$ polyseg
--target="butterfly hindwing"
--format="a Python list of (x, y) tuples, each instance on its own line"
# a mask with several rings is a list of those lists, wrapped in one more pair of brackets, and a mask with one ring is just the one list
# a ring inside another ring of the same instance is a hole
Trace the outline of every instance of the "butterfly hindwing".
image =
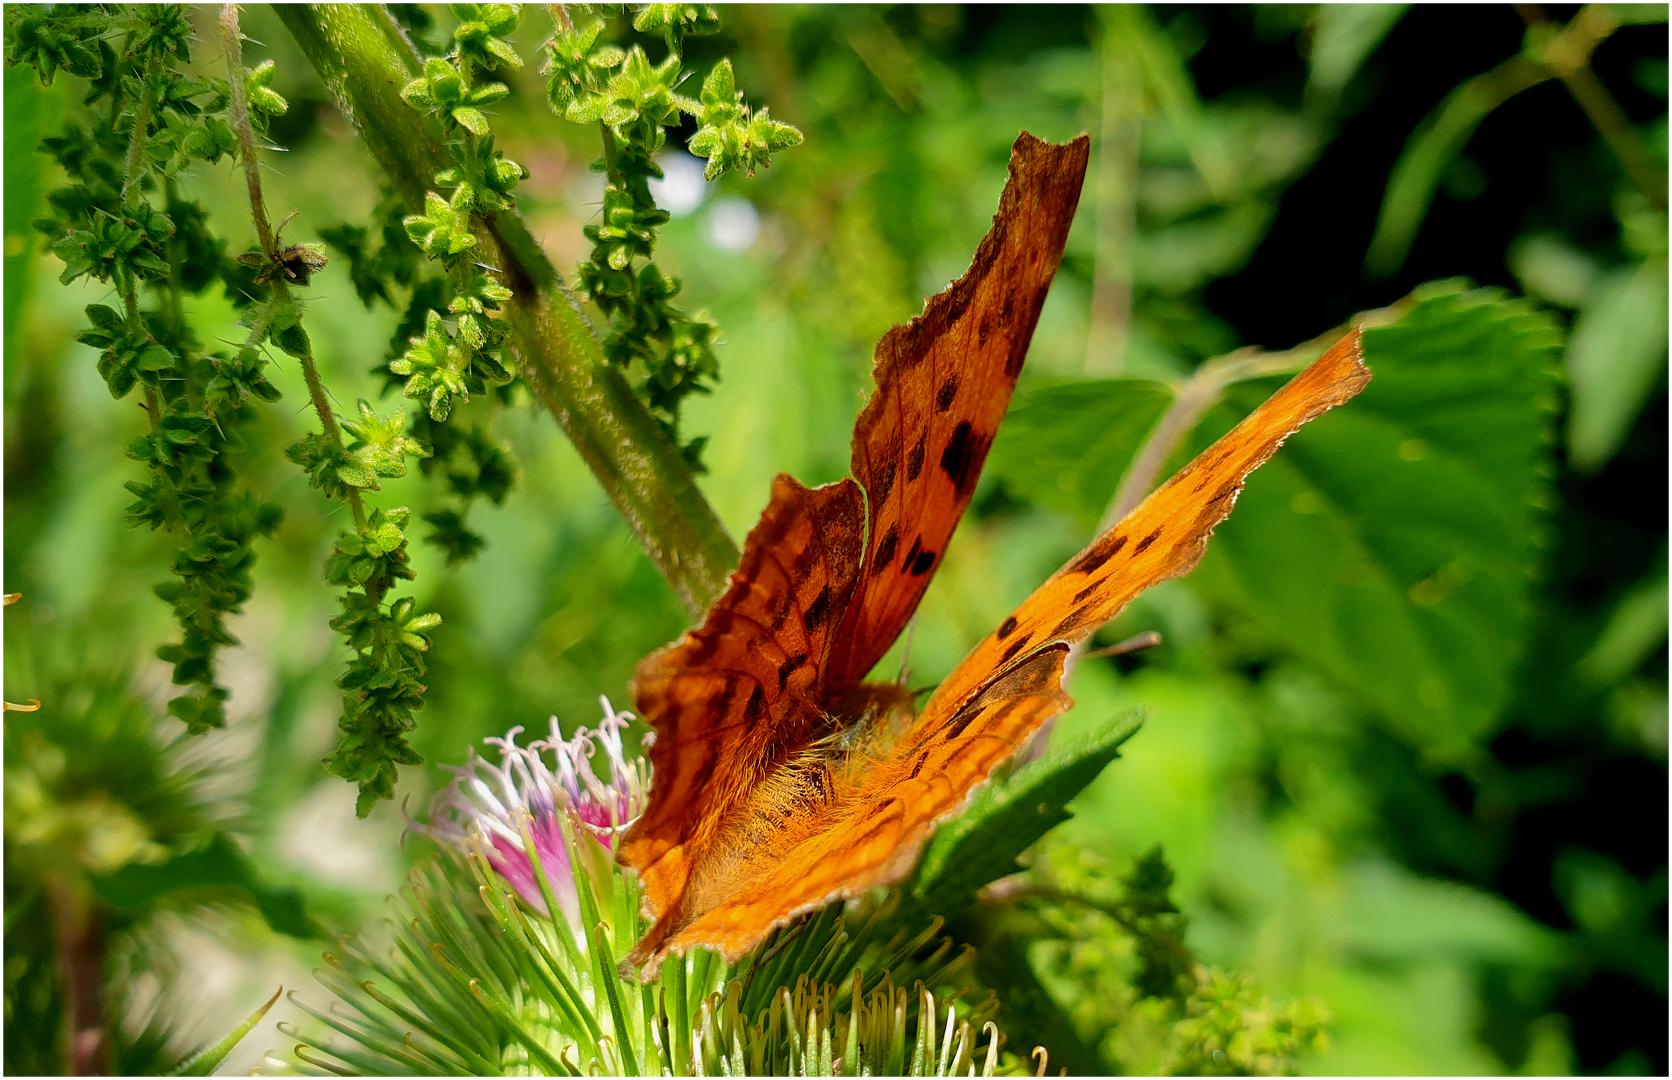
[(657, 734), (649, 753), (655, 778), (648, 805), (624, 838), (618, 859), (638, 870), (654, 911), (664, 913), (678, 900), (732, 810), (807, 734), (803, 729), (821, 700), (829, 641), (854, 589), (862, 549), (863, 499), (852, 479), (812, 490), (783, 474), (774, 481), (771, 502), (746, 540), (740, 566), (701, 626), (639, 664), (634, 686), (637, 708)]
[(928, 302), (922, 315), (890, 330), (876, 347), (874, 367), (876, 391), (856, 422), (852, 446), (852, 473), (866, 491), (869, 517), (867, 560), (857, 598), (834, 645), (830, 677), (837, 688), (859, 682), (890, 647), (918, 605), (971, 498), (988, 451), (1008, 405), (1073, 219), (1089, 154), (1089, 140), (1083, 136), (1062, 146), (1043, 142), (1024, 132), (1013, 146), (1009, 177), (992, 229), (982, 241), (966, 274)]
[(679, 952), (696, 944), (715, 948), (734, 960), (759, 941), (764, 929), (840, 897), (857, 897), (873, 886), (896, 882), (909, 871), (935, 823), (958, 811), (980, 779), (1012, 755), (1028, 733), (1072, 704), (1060, 686), (1067, 646), (1041, 650), (994, 679), (941, 728), (897, 747), (897, 752), (870, 773), (863, 784), (846, 792), (816, 821), (794, 822), (795, 835), (785, 837), (779, 862), (761, 868), (725, 903), (709, 908), (666, 943)]

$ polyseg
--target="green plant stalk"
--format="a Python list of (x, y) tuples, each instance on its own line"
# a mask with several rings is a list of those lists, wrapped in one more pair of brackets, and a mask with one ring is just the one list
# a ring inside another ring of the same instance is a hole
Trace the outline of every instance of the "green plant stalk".
[(1365, 259), (1366, 272), (1376, 278), (1390, 276), (1403, 265), (1427, 212), (1445, 167), (1461, 152), (1486, 116), (1514, 96), (1555, 76), (1550, 70), (1519, 55), (1461, 84), (1414, 130), (1388, 180), (1377, 225)]
[[(240, 28), (236, 4), (225, 4), (219, 18), (228, 69), (230, 101), (253, 220), (264, 255), (275, 264), (280, 256), (266, 211), (248, 106), (244, 94)], [(341, 435), (310, 349), (300, 362), (312, 404), (327, 437), (338, 452), (343, 449)], [(357, 530), (364, 531), (366, 527), (365, 513), (358, 491), (350, 486), (345, 493)], [(276, 272), (270, 284), (273, 297), (280, 302), (290, 302), (289, 290), (280, 272)]]
[[(694, 475), (622, 376), (604, 361), (597, 335), (516, 212), (491, 215), (484, 224), (506, 284), (514, 292), (507, 311), (518, 343), (519, 371), (540, 403), (553, 414), (689, 612), (698, 617), (720, 594), (740, 555), (696, 484)], [(411, 209), (419, 212), (435, 173), (448, 166), (440, 138), (427, 119), (400, 100), (399, 91), (416, 74), (416, 57), (385, 10), (365, 5), (278, 5), (278, 14)]]
[[(120, 198), (125, 205), (129, 191), (137, 184), (140, 175), (152, 107), (152, 82), (161, 69), (161, 57), (153, 57), (147, 64), (140, 101), (135, 114), (134, 125), (125, 162), (124, 178)], [(120, 282), (126, 317), (133, 324), (139, 320), (138, 283), (128, 275), (128, 279)], [(159, 396), (154, 388), (146, 385), (143, 389), (145, 410), (153, 433), (159, 428), (161, 408)], [(119, 110), (120, 96), (113, 94), (113, 110)]]

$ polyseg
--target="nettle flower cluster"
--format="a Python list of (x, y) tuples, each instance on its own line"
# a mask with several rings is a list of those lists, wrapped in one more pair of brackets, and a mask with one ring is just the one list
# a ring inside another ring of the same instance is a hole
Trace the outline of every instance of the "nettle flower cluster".
[(682, 403), (691, 393), (708, 392), (719, 375), (713, 352), (720, 329), (705, 313), (688, 314), (671, 302), (681, 290), (681, 280), (664, 276), (652, 261), (659, 230), (670, 218), (650, 194), (649, 180), (664, 176), (654, 157), (665, 147), (667, 127), (680, 125), (685, 114), (696, 118), (700, 127), (690, 143), (691, 152), (707, 158), (705, 177), (712, 182), (733, 169), (753, 173), (770, 165), (770, 153), (800, 144), (803, 135), (792, 126), (772, 119), (765, 108), (754, 114), (742, 101), (729, 60), (720, 61), (704, 80), (700, 101), (676, 93), (688, 75), (679, 52), (685, 35), (713, 33), (719, 26), (713, 5), (657, 4), (639, 11), (633, 29), (663, 34), (669, 54), (654, 66), (641, 46), (626, 50), (602, 40), (603, 20), (562, 26), (547, 45), (548, 98), (553, 111), (570, 122), (601, 127), (604, 154), (594, 167), (606, 174), (601, 220), (584, 228), (594, 246), (591, 256), (576, 269), (576, 285), (611, 321), (602, 346), (608, 362), (643, 375), (637, 386), (655, 418), (694, 468), (699, 469), (703, 439), (680, 443), (678, 416)]
[[(7, 60), (33, 65), (44, 84), (66, 74), (87, 82), (82, 108), (42, 145), (68, 177), (48, 198), (52, 216), (36, 223), (64, 265), (62, 280), (109, 282), (119, 300), (90, 306), (80, 340), (98, 351), (97, 367), (114, 397), (142, 397), (148, 429), (127, 448), (146, 474), (130, 483), (129, 521), (174, 535), (173, 579), (155, 590), (173, 608), (181, 638), (158, 649), (185, 690), (168, 707), (194, 734), (225, 724), (226, 689), (215, 681), (218, 651), (236, 643), (226, 624), (250, 596), (255, 541), (277, 529), (283, 513), (246, 488), (238, 472), (240, 432), (259, 405), (280, 397), (265, 364), (287, 357), (299, 366), (319, 425), (283, 451), (323, 496), (346, 504), (352, 518), (324, 572), (343, 608), (333, 625), (348, 646), (339, 739), (324, 765), (360, 786), (360, 813), (392, 795), (399, 766), (421, 760), (407, 741), (426, 691), (424, 655), (437, 620), (389, 591), (412, 576), (406, 544), (411, 511), (364, 504), (388, 480), (405, 476), (412, 461), (444, 487), (422, 518), (450, 564), (473, 557), (485, 542), (465, 521), (475, 498), (502, 502), (517, 480), (517, 464), (491, 431), (492, 410), (516, 395), (507, 287), (488, 242), (493, 217), (515, 214), (517, 188), (529, 171), (497, 149), (489, 117), (510, 92), (503, 77), (524, 63), (509, 40), (520, 13), (513, 5), (454, 4), (451, 40), (433, 46), (429, 13), (413, 4), (378, 11), (427, 53), (401, 97), (435, 122), (424, 129), (447, 157), (421, 207), (406, 205), (392, 182), (369, 224), (339, 223), (320, 228), (365, 304), (386, 303), (401, 314), (388, 350), (374, 370), (419, 407), (381, 411), (366, 401), (339, 417), (315, 361), (301, 290), (326, 261), (318, 244), (287, 244), (269, 218), (256, 156), (271, 119), (287, 112), (272, 60), (245, 69), (236, 7), (98, 4), (8, 8)], [(599, 126), (609, 187), (602, 219), (587, 230), (596, 247), (576, 281), (611, 321), (601, 348), (610, 362), (641, 374), (634, 390), (676, 445), (680, 403), (717, 379), (715, 323), (671, 304), (681, 287), (650, 262), (663, 214), (648, 191), (669, 124), (698, 115), (697, 149), (710, 157), (710, 176), (767, 165), (771, 151), (800, 142), (800, 133), (742, 105), (725, 63), (710, 73), (700, 103), (678, 95), (682, 38), (717, 27), (715, 8), (656, 4), (637, 12), (634, 30), (662, 35), (670, 55), (653, 67), (642, 49), (600, 45), (603, 24), (581, 7), (555, 7), (550, 91), (565, 116)], [(240, 252), (212, 230), (206, 212), (184, 194), (194, 170), (231, 159), (244, 169), (255, 242)], [(211, 349), (195, 336), (190, 300), (217, 287), (242, 311), (243, 342)], [(226, 76), (188, 71), (192, 45), (217, 23)], [(694, 465), (702, 446), (693, 441), (682, 448)], [(591, 20), (577, 33), (568, 13)]]
[(274, 402), (280, 394), (264, 373), (263, 343), (284, 328), (276, 312), (252, 309), (245, 315), (250, 334), (241, 347), (210, 350), (198, 337), (183, 312), (184, 302), (222, 284), (235, 305), (251, 305), (250, 277), (209, 229), (206, 213), (182, 193), (181, 182), (193, 167), (239, 156), (230, 103), (238, 91), (251, 103), (248, 123), (259, 128), (288, 107), (271, 86), (272, 66), (228, 71), (229, 79), (186, 75), (195, 31), (182, 6), (46, 5), (7, 11), (7, 62), (32, 65), (45, 86), (61, 72), (87, 81), (82, 111), (40, 145), (62, 168), (69, 182), (47, 195), (51, 215), (34, 223), (64, 266), (60, 281), (94, 280), (111, 284), (120, 303), (89, 305), (78, 340), (98, 351), (97, 367), (113, 397), (141, 396), (148, 429), (129, 443), (127, 454), (146, 468), (145, 478), (125, 484), (136, 500), (127, 508), (130, 524), (168, 531), (179, 541), (172, 562), (173, 580), (156, 586), (157, 595), (171, 606), (182, 637), (158, 650), (185, 691), (168, 706), (193, 734), (224, 725), (227, 691), (215, 681), (215, 659), (219, 649), (236, 643), (225, 623), (250, 595), (253, 541), (278, 527), (282, 512), (241, 486), (231, 454), (241, 446), (239, 431), (253, 416), (252, 402)]

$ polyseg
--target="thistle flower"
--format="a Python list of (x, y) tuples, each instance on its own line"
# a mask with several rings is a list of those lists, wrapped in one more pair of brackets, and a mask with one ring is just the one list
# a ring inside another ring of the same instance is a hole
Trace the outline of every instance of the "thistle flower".
[[(551, 737), (521, 747), (514, 740), (525, 729), (513, 726), (506, 735), (483, 740), (499, 750), (498, 766), (469, 750), (463, 767), (446, 766), (456, 779), (430, 803), (429, 824), (412, 823), (411, 828), (464, 855), (479, 853), (531, 908), (551, 917), (527, 845), (530, 839), (558, 904), (571, 927), (580, 932), (581, 913), (575, 879), (558, 816), (567, 813), (584, 858), (590, 852), (609, 858), (615, 836), (640, 814), (648, 784), (648, 765), (643, 758), (626, 759), (621, 734), (635, 718), (630, 712), (618, 712), (601, 696), (604, 717), (595, 731), (579, 728), (566, 742), (557, 717), (551, 717)], [(590, 761), (602, 745), (611, 774), (608, 782), (599, 779)], [(555, 768), (547, 768), (546, 752), (553, 756)], [(596, 867), (582, 869), (598, 877)]]
[[(1026, 1062), (1002, 1047), (995, 997), (966, 1003), (974, 954), (939, 936), (943, 925), (898, 890), (872, 903), (833, 905), (791, 926), (779, 927), (736, 971), (706, 948), (668, 959), (641, 985), (616, 966), (647, 929), (637, 877), (613, 860), (613, 840), (642, 810), (649, 777), (645, 761), (625, 757), (622, 734), (634, 718), (603, 700), (604, 720), (565, 739), (554, 717), (550, 738), (518, 746), (519, 727), (484, 741), (498, 750), (497, 765), (470, 752), (449, 787), (432, 801), (428, 824), (410, 825), (460, 855), (418, 867), (398, 901), (392, 937), (346, 938), (316, 975), (337, 1002), (324, 1011), (293, 995), (292, 1001), (312, 1020), (306, 1031), (282, 1021), (280, 1031), (299, 1040), (291, 1060), (269, 1059), (268, 1068), (317, 1075), (740, 1075), (989, 1075), (1027, 1071)], [(610, 778), (600, 780), (591, 761), (602, 746)]]

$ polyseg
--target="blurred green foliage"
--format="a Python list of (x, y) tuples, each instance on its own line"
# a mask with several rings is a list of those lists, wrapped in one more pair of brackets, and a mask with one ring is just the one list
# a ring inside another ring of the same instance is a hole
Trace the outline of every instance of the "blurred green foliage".
[[(915, 624), (912, 682), (929, 685), (1086, 540), (1151, 426), (1200, 363), (1246, 345), (1285, 349), (1434, 280), (1465, 275), (1494, 290), (1434, 286), (1404, 320), (1365, 337), (1375, 381), (1357, 401), (1306, 429), (1254, 478), (1194, 576), (1153, 589), (1102, 633), (1099, 644), (1158, 628), (1158, 649), (1079, 664), (1069, 688), (1080, 704), (1051, 735), (1067, 747), (1131, 707), (1149, 718), (1028, 863), (1022, 884), (1077, 900), (985, 894), (957, 934), (980, 945), (978, 973), (1002, 994), (1012, 1039), (1040, 1041), (1073, 1070), (1256, 1070), (1304, 1045), (1303, 1069), (1322, 1072), (1654, 1072), (1666, 1069), (1666, 218), (1559, 78), (1545, 78), (1456, 124), (1454, 91), (1537, 46), (1512, 10), (1338, 6), (1021, 9), (927, 5), (724, 9), (721, 32), (683, 42), (694, 69), (730, 56), (736, 86), (807, 137), (754, 180), (702, 181), (702, 161), (679, 155), (698, 125), (671, 127), (652, 194), (665, 210), (657, 261), (723, 328), (714, 394), (687, 399), (680, 431), (705, 442), (703, 490), (735, 537), (753, 523), (779, 470), (813, 484), (842, 476), (874, 340), (962, 270), (989, 221), (1017, 129), (1055, 140), (1092, 131), (1094, 168), (1018, 394), (972, 511)], [(307, 431), (304, 417), (264, 408), (241, 431), (240, 479), (287, 514), (260, 554), (226, 667), (228, 730), (207, 737), (219, 786), (205, 796), (166, 743), (183, 728), (162, 710), (168, 670), (151, 658), (171, 619), (149, 590), (169, 547), (121, 520), (143, 412), (111, 399), (77, 330), (108, 289), (55, 283), (61, 268), (27, 226), (60, 178), (32, 147), (78, 105), (73, 81), (6, 69), (5, 548), (7, 700), (42, 699), (40, 714), (6, 714), (7, 1071), (61, 1069), (62, 998), (43, 882), (57, 872), (92, 896), (94, 876), (208, 856), (232, 833), (257, 877), (214, 879), (224, 950), (153, 930), (203, 895), (159, 896), (135, 916), (114, 905), (108, 977), (118, 1066), (144, 1071), (125, 1047), (186, 1046), (233, 1026), (284, 971), (306, 972), (319, 950), (272, 934), (256, 889), (299, 888), (309, 917), (338, 932), (367, 923), (426, 842), (397, 857), (398, 806), (354, 822), (351, 792), (318, 768), (333, 739), (341, 661), (319, 572), (341, 523), (279, 452)], [(416, 748), (432, 764), (512, 725), (591, 716), (600, 691), (621, 700), (634, 662), (685, 626), (680, 606), (548, 415), (474, 394), (454, 417), (518, 463), (517, 489), (470, 509), (481, 552), (458, 566), (427, 544), (411, 551), (418, 609), (439, 612)], [(244, 28), (290, 110), (270, 121), (269, 203), (299, 241), (339, 226), (381, 230), (377, 169), (272, 12), (251, 7)], [(595, 130), (555, 122), (533, 65), (499, 73), (510, 93), (491, 107), (497, 147), (530, 171), (515, 192), (525, 220), (566, 275), (592, 252), (584, 233), (603, 200)], [(307, 327), (323, 375), (342, 402), (379, 398), (400, 310), (362, 308), (350, 262), (335, 256), (306, 293)], [(1665, 175), (1667, 78), (1665, 30), (1609, 8), (1614, 26), (1589, 55), (1592, 70)], [(1176, 876), (1159, 923), (1211, 971), (1169, 998), (1138, 995), (1144, 937), (1123, 928), (1141, 858), (1160, 843)], [(223, 980), (213, 1019), (148, 1027), (145, 969)], [(242, 181), (225, 161), (186, 174), (222, 236), (249, 235)], [(458, 499), (416, 475), (385, 479), (374, 506), (456, 514)], [(1271, 390), (1271, 381), (1232, 387), (1175, 455), (1175, 466)], [(211, 289), (186, 314), (200, 341), (243, 341), (233, 304)], [(1402, 256), (1362, 269), (1387, 220), (1405, 220)], [(266, 374), (290, 402), (307, 400), (297, 367), (276, 355)], [(532, 57), (550, 28), (530, 11), (509, 40)], [(398, 786), (416, 804), (446, 779), (433, 765)], [(444, 39), (453, 20), (423, 7), (407, 25)]]

